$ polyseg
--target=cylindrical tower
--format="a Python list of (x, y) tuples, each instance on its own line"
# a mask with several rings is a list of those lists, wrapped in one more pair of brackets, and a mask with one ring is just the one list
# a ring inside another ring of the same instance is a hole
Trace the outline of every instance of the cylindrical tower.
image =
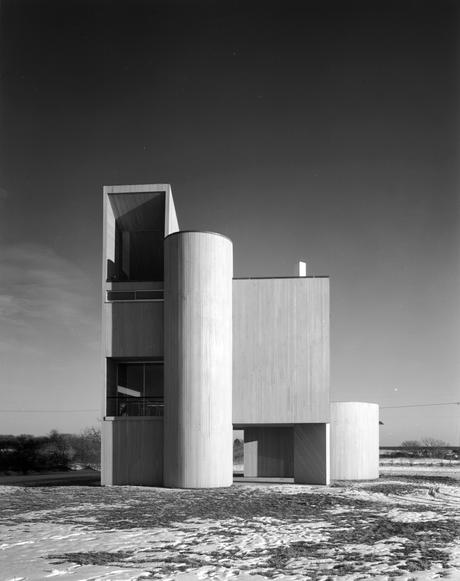
[(331, 480), (344, 480), (375, 479), (379, 477), (379, 404), (359, 402), (331, 402), (330, 435)]
[(233, 254), (232, 242), (222, 235), (208, 232), (179, 231), (165, 238), (164, 366), (165, 372), (164, 462), (164, 485), (171, 487), (190, 488), (230, 486), (232, 482), (232, 300)]

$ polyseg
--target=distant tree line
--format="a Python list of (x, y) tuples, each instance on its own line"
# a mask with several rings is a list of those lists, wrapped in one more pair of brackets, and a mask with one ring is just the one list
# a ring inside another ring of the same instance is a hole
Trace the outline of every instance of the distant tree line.
[(448, 443), (442, 440), (431, 437), (425, 437), (420, 440), (406, 440), (401, 443), (401, 447), (420, 457), (437, 458), (442, 458), (449, 454), (453, 455), (453, 452), (447, 449), (450, 445)]
[(244, 443), (242, 439), (236, 438), (233, 443), (233, 463), (236, 464), (242, 464), (244, 459)]
[(47, 436), (34, 436), (26, 434), (17, 436), (9, 435), (0, 435), (0, 472), (4, 473), (13, 472), (20, 472), (24, 474), (33, 471), (48, 471), (69, 470), (74, 463), (95, 468), (100, 468), (100, 448), (101, 438), (99, 429), (92, 427), (84, 430), (79, 434), (66, 434), (60, 433), (56, 430), (52, 430)]
[(458, 459), (459, 447), (449, 445), (449, 443), (442, 440), (431, 437), (425, 437), (420, 440), (406, 440), (402, 442), (400, 446), (381, 446), (381, 456), (386, 457), (411, 457), (428, 458), (453, 459)]

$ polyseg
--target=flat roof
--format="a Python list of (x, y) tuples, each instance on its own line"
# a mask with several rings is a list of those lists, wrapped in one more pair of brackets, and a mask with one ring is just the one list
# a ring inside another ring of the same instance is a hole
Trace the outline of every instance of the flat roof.
[(221, 236), (229, 241), (233, 244), (232, 240), (227, 236), (218, 232), (201, 230), (179, 230), (175, 232), (173, 232), (164, 238), (165, 239), (175, 235), (180, 235), (186, 233), (192, 233), (205, 234)]
[(330, 278), (329, 275), (314, 275), (300, 276), (296, 275), (298, 276), (275, 276), (271, 277), (265, 276), (256, 277), (258, 276), (252, 277), (233, 277), (233, 280), (256, 280), (265, 279), (269, 280), (280, 279), (294, 279), (317, 278)]
[(103, 193), (106, 194), (142, 193), (171, 192), (171, 188), (170, 184), (135, 184), (131, 185), (103, 185)]

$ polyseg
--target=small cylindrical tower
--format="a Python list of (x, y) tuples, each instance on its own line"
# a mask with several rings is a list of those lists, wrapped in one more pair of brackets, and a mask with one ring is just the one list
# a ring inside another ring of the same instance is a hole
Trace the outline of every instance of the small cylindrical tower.
[(330, 433), (330, 458), (331, 480), (346, 480), (375, 479), (379, 477), (379, 404), (360, 402), (331, 402)]
[(165, 238), (164, 368), (165, 372), (164, 458), (164, 486), (190, 488), (231, 486), (232, 482), (232, 300), (233, 254), (232, 242), (222, 235), (208, 232), (179, 231)]

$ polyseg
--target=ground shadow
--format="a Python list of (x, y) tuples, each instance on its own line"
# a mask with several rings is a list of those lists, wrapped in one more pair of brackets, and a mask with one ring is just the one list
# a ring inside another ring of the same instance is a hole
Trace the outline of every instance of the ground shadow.
[(4, 485), (9, 486), (32, 487), (78, 486), (101, 486), (101, 481), (100, 472), (96, 470), (88, 469), (79, 470), (66, 472), (40, 473), (33, 474), (0, 476), (0, 486)]

